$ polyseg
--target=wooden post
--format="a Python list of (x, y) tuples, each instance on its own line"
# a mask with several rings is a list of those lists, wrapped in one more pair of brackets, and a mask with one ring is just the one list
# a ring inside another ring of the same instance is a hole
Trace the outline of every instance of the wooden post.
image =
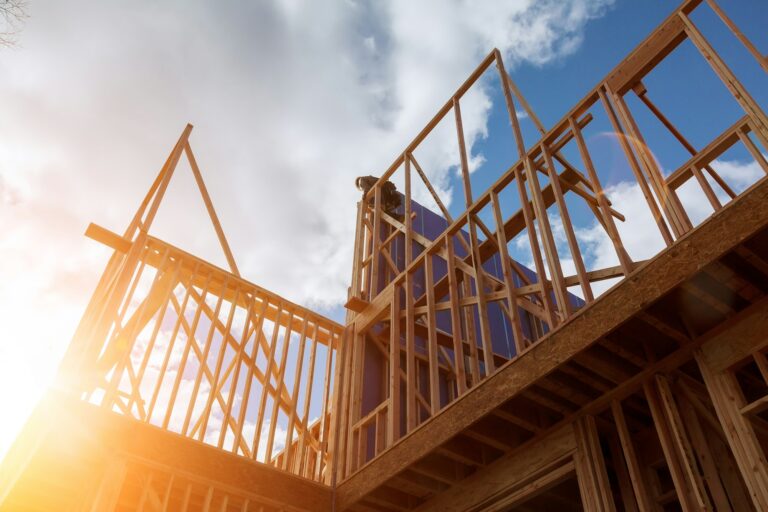
[[(526, 155), (525, 162), (525, 176), (530, 186), (538, 228), (543, 240), (543, 246), (547, 261), (558, 309), (564, 318), (570, 315), (572, 307), (568, 297), (558, 253), (541, 191), (537, 173), (533, 168), (531, 160)], [(546, 278), (546, 274), (539, 277)]]
[[(324, 446), (327, 452), (325, 457), (320, 457), (315, 468), (317, 481), (323, 481), (321, 477), (326, 461), (330, 459), (333, 445), (332, 440), (333, 431), (329, 432), (329, 428), (332, 429), (334, 424), (333, 419), (340, 414), (336, 405), (338, 401), (336, 397), (342, 392), (341, 383), (342, 369), (342, 350), (343, 336), (331, 330), (332, 340), (337, 343), (329, 343), (327, 351), (321, 410), (322, 416), (321, 446)], [(309, 407), (305, 405), (304, 424), (309, 425)], [(306, 403), (310, 403), (311, 392), (307, 392)], [(303, 457), (299, 467), (300, 475), (304, 462)], [(330, 483), (330, 471), (325, 483)], [(331, 391), (333, 377), (333, 391)], [(335, 358), (334, 355), (334, 345), (335, 347)], [(311, 478), (312, 473), (308, 473)]]
[[(347, 453), (348, 461), (348, 470), (353, 471), (359, 467), (360, 461), (360, 445), (363, 443), (362, 428), (356, 426), (362, 416), (362, 397), (364, 378), (363, 372), (365, 359), (366, 333), (355, 333), (352, 357), (352, 370), (350, 374), (350, 402), (348, 434), (348, 449)], [(357, 437), (357, 448), (355, 445), (356, 435)]]
[(224, 233), (210, 197), (190, 145), (188, 140), (185, 140), (184, 149), (190, 164), (196, 182), (217, 235), (220, 244), (224, 252), (231, 271), (231, 272), (240, 278), (240, 274), (228, 242)]
[(428, 369), (431, 413), (434, 417), (441, 408), (440, 397), (439, 374), (439, 359), (438, 350), (434, 288), (433, 256), (427, 251), (424, 256), (425, 288), (425, 292), (427, 296), (427, 324), (428, 334), (427, 341), (428, 363)]
[[(255, 364), (249, 364), (245, 382), (245, 386), (238, 416), (238, 422), (239, 428), (235, 435), (235, 440), (233, 444), (233, 449), (236, 453), (242, 439), (243, 429), (247, 407), (250, 399)], [(262, 302), (257, 322), (254, 329), (254, 342), (251, 356), (251, 360), (255, 362), (259, 349), (258, 338), (262, 333), (263, 324), (269, 304), (269, 299), (266, 297), (261, 297)], [(245, 339), (240, 342), (244, 344), (248, 341)]]
[(515, 345), (516, 355), (520, 355), (524, 348), (524, 339), (520, 321), (517, 300), (517, 287), (515, 286), (513, 270), (511, 266), (511, 258), (508, 251), (508, 243), (505, 232), (498, 195), (492, 191), (491, 195), (491, 199), (496, 227), (497, 243), (502, 264), (502, 270), (506, 288), (508, 306), (510, 317), (510, 322)]
[(169, 506), (171, 494), (173, 490), (176, 475), (172, 473), (169, 478), (168, 481), (161, 506), (161, 512), (167, 512)]
[(653, 512), (654, 508), (650, 497), (648, 493), (646, 484), (636, 455), (635, 448), (631, 435), (627, 427), (622, 407), (619, 402), (614, 400), (611, 404), (611, 409), (628, 471), (637, 505), (640, 512)]
[(363, 257), (360, 268), (362, 284), (361, 285), (361, 297), (366, 300), (371, 300), (372, 296), (373, 240), (373, 210), (367, 206), (367, 204), (364, 200), (362, 218), (365, 225), (363, 231), (361, 243), (364, 249), (362, 253)]
[(339, 426), (338, 434), (336, 438), (336, 444), (339, 455), (338, 463), (339, 467), (337, 471), (340, 478), (346, 477), (349, 472), (350, 460), (352, 456), (349, 450), (349, 440), (352, 436), (350, 425), (352, 394), (354, 347), (356, 339), (356, 332), (353, 325), (346, 328), (345, 333), (346, 344), (343, 366), (343, 384), (341, 388), (340, 399), (342, 404), (338, 420)]
[(405, 240), (404, 245), (405, 263), (404, 267), (407, 268), (411, 263), (413, 259), (412, 234), (412, 221), (411, 214), (412, 204), (410, 164), (411, 160), (406, 155), (404, 157), (404, 169), (405, 191), (404, 220), (403, 220), (405, 227)]
[[(207, 357), (212, 346), (214, 333), (216, 332), (216, 324), (224, 299), (227, 280), (225, 280), (224, 289), (219, 294), (213, 314), (208, 312), (210, 324), (209, 331), (204, 345), (203, 356), (199, 358), (199, 368), (196, 376), (194, 388), (187, 411), (182, 431), (185, 436), (197, 399), (197, 394), (204, 372), (207, 367)], [(187, 337), (187, 341), (177, 374), (164, 422), (165, 429), (170, 419), (175, 399), (184, 371), (190, 348), (197, 343), (195, 335), (200, 316), (207, 306), (205, 302), (205, 295), (199, 301), (195, 319)], [(239, 288), (235, 295), (235, 300), (231, 306), (228, 320), (225, 331), (222, 335), (226, 336), (230, 328), (239, 291)], [(215, 389), (218, 383), (215, 377), (210, 383), (211, 391), (208, 397), (211, 404), (215, 396)], [(220, 349), (221, 358), (226, 348), (226, 343), (222, 342)], [(200, 417), (205, 417), (204, 410)]]
[[(181, 358), (171, 392), (165, 412), (165, 416), (163, 420), (163, 428), (167, 429), (170, 422), (179, 389), (184, 373), (184, 369), (187, 365), (187, 359), (193, 343), (198, 343), (193, 334), (197, 331), (197, 327), (203, 312), (203, 306), (205, 303), (205, 299), (208, 295), (208, 290), (210, 286), (213, 273), (209, 271), (205, 281), (205, 285), (202, 293), (197, 301), (197, 306), (190, 330), (190, 334), (184, 347), (184, 351), (181, 355)], [(179, 324), (184, 319), (180, 315)], [(222, 303), (220, 296), (218, 304)], [(158, 379), (159, 385), (163, 379)], [(191, 400), (194, 400), (194, 395)]]
[(716, 466), (709, 442), (694, 409), (687, 399), (685, 393), (676, 393), (680, 411), (681, 418), (684, 423), (689, 434), (692, 448), (701, 466), (706, 485), (712, 497), (714, 510), (728, 512), (732, 510), (726, 491), (720, 479), (719, 471), (725, 472), (725, 468), (720, 469)]
[[(755, 161), (759, 164), (766, 175), (768, 175), (768, 162), (761, 152), (756, 146), (749, 136), (745, 129), (742, 128), (737, 130), (737, 135)], [(752, 128), (752, 124), (750, 122), (750, 128)]]
[[(180, 327), (182, 323), (185, 308), (193, 291), (192, 282), (194, 273), (196, 273), (198, 267), (196, 264), (193, 273), (189, 276), (181, 311), (178, 315), (171, 335), (168, 344), (164, 358), (147, 412), (147, 421), (151, 421), (152, 415), (169, 362), (178, 333)], [(200, 303), (204, 302), (209, 290), (211, 274), (209, 273), (206, 279), (198, 305), (193, 322), (193, 332), (197, 325), (201, 311)], [(182, 374), (177, 372), (177, 378), (180, 379)], [(176, 387), (175, 380), (174, 387)]]
[(430, 193), (433, 199), (445, 218), (450, 223), (454, 222), (453, 221), (452, 217), (444, 204), (441, 200), (430, 182), (427, 178), (424, 172), (413, 155), (414, 154), (408, 154), (407, 156), (413, 164), (417, 172)]
[(472, 248), (472, 259), (475, 276), (475, 285), (478, 302), (477, 303), (479, 321), (482, 341), (485, 376), (492, 374), (495, 370), (494, 354), (492, 344), (485, 287), (485, 277), (479, 247), (476, 224), (471, 214), (468, 219), (470, 234), (470, 244)]
[(575, 421), (574, 426), (576, 437), (577, 450), (574, 457), (578, 482), (584, 508), (588, 512), (615, 512), (615, 507), (594, 417), (588, 415), (582, 417)]
[(205, 512), (210, 512), (210, 509), (213, 498), (214, 491), (214, 487), (211, 485), (209, 485), (204, 499), (202, 511)]
[(661, 396), (658, 381), (652, 383), (647, 381), (644, 385), (645, 396), (648, 403), (669, 470), (676, 490), (678, 499), (684, 512), (703, 510), (712, 510), (705, 493), (703, 497), (693, 474), (696, 469), (692, 467), (689, 460), (684, 453), (683, 442), (678, 430), (678, 426), (674, 425), (675, 419), (669, 417), (673, 406)]
[[(594, 298), (589, 280), (586, 275), (586, 269), (582, 258), (581, 253), (573, 228), (570, 217), (560, 184), (560, 180), (548, 149), (544, 142), (540, 146), (548, 172), (549, 180), (561, 218), (571, 254), (576, 270), (577, 274), (586, 302), (591, 302)], [(566, 289), (566, 302), (568, 299)]]
[[(120, 382), (123, 376), (123, 371), (126, 365), (130, 365), (129, 359), (137, 337), (146, 323), (142, 321), (154, 290), (155, 294), (160, 291), (157, 286), (162, 273), (161, 269), (165, 264), (168, 254), (168, 250), (164, 252), (163, 260), (155, 274), (147, 296), (141, 303), (127, 324), (122, 320), (131, 302), (145, 266), (147, 252), (146, 248), (142, 254), (141, 261), (130, 289), (127, 294), (123, 307), (116, 320), (116, 329), (108, 345), (116, 346), (118, 350), (122, 349), (122, 354), (114, 354), (119, 357), (115, 364), (113, 374), (102, 401), (102, 407), (110, 409), (117, 399)], [(151, 315), (146, 319), (147, 323), (151, 319)]]
[(334, 382), (334, 412), (332, 426), (332, 435), (329, 441), (329, 449), (331, 453), (331, 464), (330, 479), (326, 482), (335, 488), (338, 481), (344, 477), (346, 464), (345, 457), (345, 430), (348, 398), (349, 352), (349, 346), (354, 335), (354, 324), (350, 324), (344, 330), (343, 336), (336, 357), (336, 368)]
[(761, 55), (760, 51), (755, 46), (738, 28), (735, 24), (718, 5), (714, 0), (705, 0), (710, 7), (721, 19), (731, 31), (737, 39), (741, 42), (757, 61), (764, 71), (768, 74), (768, 57)]
[(376, 185), (374, 192), (374, 199), (373, 222), (371, 250), (371, 273), (370, 295), (367, 299), (371, 300), (378, 295), (380, 289), (379, 284), (379, 274), (381, 243), (381, 225), (382, 221), (381, 214), (382, 212), (381, 207), (382, 197), (381, 186)]
[(742, 415), (741, 410), (746, 404), (735, 378), (728, 370), (717, 370), (713, 368), (711, 360), (714, 355), (711, 345), (696, 351), (695, 357), (718, 417), (754, 506), (758, 510), (768, 510), (768, 464), (762, 447), (756, 436), (753, 428), (749, 421)]
[[(283, 312), (283, 306), (280, 302), (277, 307), (277, 313), (273, 324), (273, 328), (265, 372), (264, 371), (265, 378), (260, 399), (257, 419), (254, 432), (254, 440), (252, 444), (252, 454), (255, 461), (258, 457), (259, 447), (263, 425), (267, 399), (269, 391), (269, 383), (271, 378), (272, 370), (275, 364), (275, 358), (277, 347), (277, 342), (280, 324), (280, 319)], [(264, 462), (268, 462), (266, 458)], [(280, 382), (277, 382), (278, 387)]]
[(363, 251), (364, 241), (364, 218), (366, 209), (364, 200), (357, 203), (357, 218), (355, 239), (353, 265), (351, 285), (351, 297), (362, 298)]
[[(165, 313), (157, 318), (155, 325), (145, 348), (145, 352), (136, 375), (136, 388), (140, 389), (146, 369), (148, 365), (150, 356), (155, 346), (157, 338)], [(173, 284), (166, 287), (165, 294), (161, 302), (163, 304), (167, 304), (169, 299), (172, 297), (172, 292), (175, 284), (179, 282), (179, 276), (181, 268), (181, 260), (177, 259), (173, 274), (169, 282)], [(144, 406), (143, 402), (132, 398), (128, 405), (129, 410), (135, 402), (140, 411), (144, 410)], [(149, 421), (146, 411), (142, 419)], [(185, 298), (189, 298), (189, 289), (185, 294)]]
[(649, 189), (648, 184), (640, 168), (635, 155), (630, 147), (623, 129), (607, 95), (607, 84), (598, 89), (599, 96), (613, 128), (617, 139), (625, 155), (638, 184), (645, 198), (651, 213), (667, 246), (671, 246), (674, 241), (656, 200)]
[[(119, 497), (124, 483), (127, 472), (127, 464), (124, 458), (118, 457), (114, 457), (108, 464), (104, 472), (97, 490), (90, 507), (90, 512), (111, 512), (115, 510), (118, 504)], [(83, 510), (88, 509), (83, 506)]]
[(631, 479), (624, 461), (621, 446), (618, 438), (615, 434), (610, 436), (608, 442), (612, 460), (614, 461), (613, 467), (619, 487), (619, 494), (624, 507), (624, 512), (639, 512), (632, 485)]
[(389, 354), (389, 373), (388, 377), (389, 381), (389, 414), (387, 442), (390, 447), (400, 436), (401, 424), (401, 395), (400, 386), (401, 376), (400, 355), (401, 349), (400, 318), (400, 293), (401, 291), (397, 283), (394, 283), (392, 300), (390, 308), (390, 331)]
[[(549, 294), (549, 287), (541, 256), (537, 235), (533, 223), (533, 217), (519, 166), (514, 166), (514, 178), (517, 183), (521, 206), (523, 213), (538, 280), (541, 290), (542, 301), (550, 328), (554, 328), (558, 323), (555, 316)], [(494, 55), (501, 82), (510, 121), (513, 131), (519, 157), (523, 163), (526, 174), (529, 178), (534, 174), (530, 160), (526, 152), (519, 121), (507, 76), (500, 53), (496, 50)], [(537, 210), (536, 217), (541, 221), (540, 214)], [(559, 303), (560, 299), (556, 292), (556, 298)], [(536, 194), (532, 189), (532, 194)], [(529, 183), (533, 181), (529, 179)]]
[(691, 165), (691, 171), (711, 205), (714, 211), (717, 211), (722, 208), (722, 204), (705, 178), (699, 169), (696, 165)]
[(468, 159), (463, 130), (463, 126), (459, 101), (457, 97), (453, 97), (453, 107), (455, 116), (455, 120), (460, 159), (462, 176), (462, 180), (465, 199), (465, 204), (467, 208), (473, 203), (469, 171)]
[(580, 154), (589, 176), (592, 187), (597, 197), (599, 211), (602, 215), (604, 225), (609, 238), (612, 243), (624, 275), (628, 275), (632, 270), (633, 264), (623, 245), (611, 213), (610, 208), (603, 189), (593, 163), (586, 144), (578, 124), (574, 121), (573, 117), (569, 117), (567, 121), (577, 143)]
[[(283, 463), (282, 468), (287, 471), (293, 452), (292, 445), (294, 428), (297, 416), (298, 400), (300, 390), (305, 348), (307, 335), (308, 321), (306, 315), (302, 322), (302, 326), (299, 341), (298, 352), (296, 356), (296, 363), (294, 369), (294, 382), (292, 388), (292, 395), (291, 406), (288, 415), (288, 421), (286, 437), (283, 453)], [(287, 337), (286, 342), (287, 345), (291, 337)]]
[[(679, 131), (672, 123), (650, 99), (647, 94), (647, 90), (642, 82), (638, 82), (633, 89), (639, 98), (657, 118), (691, 155), (695, 156), (698, 152), (695, 148)], [(706, 165), (705, 168), (710, 175), (718, 184), (731, 198), (735, 198), (735, 193), (710, 165)]]
[(83, 326), (85, 332), (81, 333), (79, 329), (75, 336), (83, 335), (82, 339), (78, 338), (73, 342), (83, 348), (68, 350), (74, 357), (72, 377), (81, 380), (80, 391), (88, 390), (93, 388), (94, 382), (98, 382), (103, 376), (98, 374), (97, 362), (105, 340), (114, 322), (120, 306), (124, 299), (127, 291), (140, 260), (140, 256), (145, 247), (147, 239), (147, 232), (141, 229), (124, 258), (120, 267), (116, 271), (108, 292), (104, 296), (102, 309), (93, 314), (94, 322), (87, 326)]
[[(279, 375), (276, 381), (276, 388), (280, 388), (283, 384), (286, 370), (288, 352), (291, 344), (293, 311), (289, 311), (288, 321), (283, 334), (283, 339), (282, 352), (279, 367)], [(273, 398), (272, 412), (270, 418), (270, 425), (266, 450), (265, 463), (272, 464), (272, 454), (274, 443), (274, 438), (279, 417), (279, 408), (280, 400), (279, 393), (277, 393)], [(219, 363), (216, 364), (218, 369)]]
[(685, 25), (685, 31), (691, 41), (696, 47), (729, 91), (754, 123), (756, 134), (764, 146), (768, 146), (768, 119), (757, 103), (693, 23), (686, 14), (681, 11), (677, 13)]
[[(306, 426), (300, 432), (295, 456), (287, 462), (286, 469), (293, 471), (301, 476), (305, 476), (303, 471), (304, 469), (303, 465), (306, 459), (305, 452), (309, 423), (309, 410), (312, 396), (316, 361), (318, 324), (314, 322), (313, 331), (311, 338), (311, 344), (309, 366), (304, 397), (304, 408), (299, 420)], [(318, 438), (326, 430), (325, 426), (327, 422), (325, 407), (321, 407), (321, 429), (318, 433)], [(331, 360), (333, 352), (329, 344), (328, 353), (328, 360)], [(330, 388), (330, 382), (325, 380), (325, 389)], [(314, 474), (310, 477), (314, 478)]]
[[(217, 444), (219, 448), (223, 447), (231, 417), (232, 409), (235, 399), (239, 377), (243, 360), (246, 356), (245, 351), (248, 340), (249, 327), (254, 320), (253, 316), (254, 312), (255, 300), (255, 296), (251, 296), (246, 299), (248, 304), (248, 309), (246, 317), (234, 361), (235, 367), (226, 404), (223, 411), (223, 419), (219, 437)], [(244, 409), (247, 403), (246, 395), (244, 394), (241, 400), (241, 409)], [(254, 359), (256, 354), (256, 348), (258, 345), (254, 338)], [(222, 342), (226, 342), (226, 333)], [(234, 301), (231, 307), (234, 308), (236, 303)], [(249, 386), (246, 381), (245, 386)], [(237, 424), (242, 426), (242, 423)]]
[(405, 276), (405, 294), (406, 326), (405, 330), (406, 346), (406, 431), (409, 432), (416, 428), (418, 424), (416, 397), (416, 388), (417, 382), (415, 352), (415, 326), (413, 278), (413, 274), (406, 269)]
[[(494, 50), (494, 57), (497, 68), (499, 74), (503, 92), (517, 148), (518, 155), (521, 159), (525, 159), (525, 147), (517, 113), (515, 107), (510, 88), (510, 83), (499, 50)], [(538, 118), (536, 120), (538, 126)]]
[(452, 236), (448, 235), (443, 238), (445, 238), (447, 261), (447, 272), (451, 318), (451, 325), (456, 373), (457, 391), (458, 396), (463, 395), (467, 388), (464, 352), (460, 310), (459, 301), (459, 291), (456, 276), (456, 272), (454, 260), (455, 256), (454, 247)]
[(712, 506), (701, 474), (698, 467), (698, 462), (692, 447), (687, 430), (684, 425), (669, 383), (665, 376), (658, 374), (655, 377), (657, 391), (661, 402), (668, 427), (674, 441), (674, 445), (683, 468), (688, 487), (695, 500), (697, 510), (712, 510)]
[[(462, 306), (467, 342), (469, 346), (469, 353), (471, 368), (471, 385), (474, 386), (481, 381), (481, 377), (476, 331), (475, 318), (471, 306)], [(461, 294), (460, 299), (471, 297), (471, 285), (470, 280), (464, 275), (461, 284)]]
[(521, 172), (518, 167), (515, 167), (514, 172), (527, 232), (538, 283), (540, 289), (541, 299), (550, 329), (556, 327), (559, 323), (555, 314), (550, 293), (550, 288), (543, 262), (537, 235), (535, 227), (533, 223), (533, 216)]
[(141, 494), (137, 508), (138, 512), (144, 512), (145, 506), (150, 493), (151, 491), (153, 494), (152, 488), (153, 472), (148, 472), (141, 477), (142, 483), (141, 485), (142, 489)]
[[(493, 350), (490, 335), (490, 328), (487, 313), (487, 302), (485, 296), (485, 280), (483, 276), (482, 260), (479, 253), (479, 245), (476, 225), (470, 213), (468, 220), (470, 239), (470, 247), (472, 251), (472, 259), (475, 275), (475, 284), (478, 301), (478, 309), (483, 349), (485, 373), (486, 377), (495, 371), (495, 363), (493, 357)], [(466, 205), (468, 208), (472, 203), (472, 195), (469, 174), (469, 167), (460, 109), (458, 99), (454, 98), (454, 107), (463, 181)]]
[(623, 96), (614, 92), (606, 85), (606, 89), (614, 100), (619, 115), (629, 136), (629, 142), (634, 149), (645, 169), (653, 189), (669, 222), (676, 237), (679, 238), (689, 231), (692, 227), (686, 212), (678, 198), (676, 192), (669, 187), (658, 166), (655, 158), (651, 153), (629, 108), (624, 100)]

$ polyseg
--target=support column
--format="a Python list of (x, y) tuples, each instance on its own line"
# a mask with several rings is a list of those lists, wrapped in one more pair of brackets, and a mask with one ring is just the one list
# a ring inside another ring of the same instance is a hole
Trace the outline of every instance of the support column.
[(712, 358), (715, 345), (707, 344), (694, 354), (719, 419), (752, 501), (757, 510), (768, 510), (768, 462), (751, 424), (742, 414), (741, 409), (747, 405), (736, 380), (728, 369), (717, 369), (713, 364)]
[(124, 458), (118, 457), (114, 457), (108, 464), (98, 485), (92, 502), (83, 506), (82, 511), (88, 510), (92, 512), (110, 512), (116, 509), (127, 471), (127, 464)]
[(644, 391), (663, 452), (683, 512), (705, 510), (712, 510), (698, 467), (690, 446), (690, 441), (685, 431), (677, 408), (665, 377), (657, 375), (654, 380), (644, 383)]
[(574, 425), (577, 449), (574, 458), (581, 497), (584, 510), (588, 512), (615, 512), (615, 507), (594, 417), (586, 416), (577, 420)]

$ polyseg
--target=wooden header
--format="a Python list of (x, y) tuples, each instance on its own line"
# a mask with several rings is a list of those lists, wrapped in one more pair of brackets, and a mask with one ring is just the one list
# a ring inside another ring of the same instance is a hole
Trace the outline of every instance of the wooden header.
[[(225, 298), (233, 299), (236, 287), (244, 287), (258, 298), (267, 300), (270, 305), (282, 304), (284, 310), (290, 310), (300, 318), (294, 318), (294, 329), (300, 329), (300, 320), (305, 318), (317, 324), (321, 329), (318, 334), (318, 340), (335, 348), (343, 328), (340, 324), (290, 301), (279, 295), (208, 262), (158, 238), (147, 236), (147, 245), (149, 249), (146, 263), (157, 268), (163, 261), (162, 255), (168, 249), (170, 257), (182, 259), (181, 270), (188, 273), (197, 270), (198, 275), (192, 283), (201, 286), (209, 274), (213, 274), (210, 285), (211, 289), (225, 294)], [(91, 223), (84, 234), (90, 238), (106, 245), (121, 253), (127, 253), (133, 243), (117, 234), (101, 226)], [(268, 319), (274, 321), (276, 316), (272, 314), (275, 307), (271, 307), (265, 314)], [(246, 298), (240, 295), (238, 302), (245, 305)]]

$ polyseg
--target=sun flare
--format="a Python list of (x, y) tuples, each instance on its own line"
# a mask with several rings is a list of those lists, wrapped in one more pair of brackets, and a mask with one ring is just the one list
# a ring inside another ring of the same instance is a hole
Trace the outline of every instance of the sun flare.
[(50, 311), (43, 314), (34, 302), (26, 302), (22, 300), (9, 300), (4, 291), (0, 296), (0, 308), (9, 315), (3, 320), (3, 343), (0, 343), (0, 406), (3, 412), (0, 421), (0, 459), (7, 452), (35, 406), (54, 381), (57, 368), (68, 342), (80, 317), (79, 305), (69, 305), (56, 311)]

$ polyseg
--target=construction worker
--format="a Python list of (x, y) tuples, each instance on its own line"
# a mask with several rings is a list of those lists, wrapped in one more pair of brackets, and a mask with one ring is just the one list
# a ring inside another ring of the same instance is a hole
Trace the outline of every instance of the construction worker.
[[(403, 215), (397, 211), (402, 204), (401, 194), (397, 190), (394, 184), (387, 180), (381, 187), (381, 202), (383, 211), (401, 222), (403, 221)], [(378, 178), (369, 175), (356, 178), (355, 184), (358, 189), (363, 192), (364, 199), (377, 182)], [(372, 205), (375, 197), (371, 196), (368, 200), (368, 204)]]

